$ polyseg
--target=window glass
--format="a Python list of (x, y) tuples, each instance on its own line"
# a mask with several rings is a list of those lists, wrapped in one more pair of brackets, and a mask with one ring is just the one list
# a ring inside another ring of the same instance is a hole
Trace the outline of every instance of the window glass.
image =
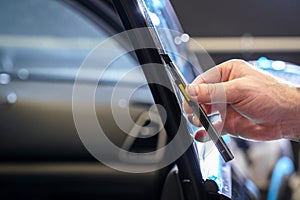
[[(62, 1), (50, 0), (28, 0), (24, 1), (16, 0), (1, 0), (0, 5), (0, 70), (17, 75), (21, 69), (26, 75), (26, 69), (31, 79), (58, 80), (73, 80), (80, 66), (84, 60), (95, 47), (110, 36), (104, 31), (83, 15)], [(103, 80), (114, 81), (129, 69), (137, 65), (134, 59), (129, 54), (115, 61), (106, 73)], [(105, 46), (107, 54), (110, 54), (122, 46), (116, 41), (111, 40), (109, 44)], [(102, 53), (97, 60), (96, 68), (107, 67), (101, 65), (101, 61), (108, 56)], [(25, 76), (20, 78), (27, 78)]]
[(53, 0), (28, 0), (24, 1), (16, 0), (0, 0), (0, 6), (1, 10), (0, 15), (0, 27), (1, 25), (0, 34), (3, 35), (10, 35), (33, 36), (44, 36), (67, 37), (94, 37), (103, 38), (107, 36), (104, 32), (94, 27), (92, 23), (87, 20), (81, 15), (60, 2)]
[(188, 50), (186, 45), (189, 40), (189, 35), (183, 32), (179, 22), (170, 2), (166, 0), (159, 1), (157, 0), (144, 0), (150, 20), (151, 25), (155, 27), (159, 37), (160, 41), (165, 49), (172, 50), (172, 53), (169, 53), (172, 59), (177, 65), (189, 83), (193, 80), (198, 73), (202, 72), (199, 64), (194, 54), (193, 54)]

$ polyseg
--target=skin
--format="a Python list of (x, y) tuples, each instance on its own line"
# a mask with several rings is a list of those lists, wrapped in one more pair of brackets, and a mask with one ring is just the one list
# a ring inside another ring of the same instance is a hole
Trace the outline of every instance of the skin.
[[(242, 60), (230, 60), (219, 65), (207, 72), (197, 77), (192, 84), (187, 87), (187, 92), (191, 99), (201, 105), (208, 114), (213, 112), (211, 105), (226, 105), (226, 114), (222, 134), (228, 133), (235, 136), (258, 141), (273, 140), (284, 138), (295, 140), (300, 140), (300, 92), (299, 88), (293, 87), (279, 81), (273, 77), (255, 68), (248, 63)], [(193, 111), (184, 100), (183, 105), (184, 110), (188, 116), (189, 120), (196, 126), (201, 126), (199, 120), (193, 115)], [(200, 141), (206, 134), (205, 130), (200, 128), (195, 134), (195, 138)], [(218, 96), (219, 91), (224, 91), (225, 95), (223, 99)], [(217, 128), (221, 126), (221, 123), (214, 124)]]

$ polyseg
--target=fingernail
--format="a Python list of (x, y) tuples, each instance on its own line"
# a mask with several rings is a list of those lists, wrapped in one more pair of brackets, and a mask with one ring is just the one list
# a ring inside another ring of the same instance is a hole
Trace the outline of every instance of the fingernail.
[(188, 95), (191, 97), (199, 96), (198, 95), (198, 90), (197, 92), (198, 88), (197, 85), (196, 85), (190, 84), (192, 85), (188, 85), (187, 90)]
[(201, 124), (197, 116), (193, 115), (192, 119), (192, 123), (196, 126), (200, 126)]
[(204, 140), (202, 139), (206, 136), (206, 132), (204, 130), (201, 130), (197, 131), (194, 137), (195, 139), (199, 141)]
[(194, 136), (195, 140), (199, 141), (200, 142), (206, 142), (210, 140), (210, 138), (206, 131), (203, 129), (201, 129), (197, 131)]

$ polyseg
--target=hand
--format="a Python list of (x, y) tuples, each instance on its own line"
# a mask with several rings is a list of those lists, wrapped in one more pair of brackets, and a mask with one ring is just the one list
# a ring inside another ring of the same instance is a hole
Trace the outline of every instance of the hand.
[[(192, 84), (187, 87), (187, 92), (191, 99), (199, 103), (208, 113), (212, 112), (211, 105), (218, 104), (225, 104), (226, 110), (226, 114), (224, 123), (223, 134), (227, 133), (244, 138), (256, 140), (270, 140), (279, 139), (284, 137), (292, 139), (299, 138), (300, 128), (300, 93), (298, 89), (287, 85), (278, 81), (278, 80), (267, 74), (258, 70), (245, 61), (239, 60), (231, 60), (217, 66), (196, 78)], [(193, 112), (192, 109), (188, 106), (186, 102), (183, 102), (184, 110), (190, 117)], [(195, 135), (195, 139), (200, 139), (207, 133), (201, 128)], [(198, 119), (189, 117), (190, 121), (197, 126), (201, 125)], [(224, 91), (225, 98), (218, 97), (220, 91)]]

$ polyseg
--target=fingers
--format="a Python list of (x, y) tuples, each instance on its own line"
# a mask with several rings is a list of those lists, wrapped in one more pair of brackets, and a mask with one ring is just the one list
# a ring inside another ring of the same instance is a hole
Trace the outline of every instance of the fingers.
[[(225, 82), (229, 81), (242, 77), (246, 75), (250, 65), (249, 63), (243, 60), (237, 59), (233, 59), (228, 61), (227, 61), (218, 65), (215, 67), (219, 73), (220, 75), (219, 74), (220, 81), (218, 82)], [(217, 83), (215, 82), (210, 82), (213, 83)]]
[[(235, 137), (236, 137), (258, 141), (264, 141), (280, 139), (282, 138), (282, 136), (281, 132), (277, 130), (272, 127), (266, 127), (249, 120), (245, 118), (238, 120), (238, 122), (239, 126), (237, 126), (235, 132), (227, 131), (228, 130), (224, 127), (222, 134), (229, 134)], [(194, 139), (200, 142), (205, 142), (210, 140), (209, 136), (203, 127), (200, 127), (194, 134)], [(222, 128), (222, 124), (223, 123), (219, 122), (215, 124), (213, 125), (218, 129)]]
[[(192, 84), (187, 86), (186, 91), (191, 100), (199, 103), (203, 107), (207, 114), (211, 113), (212, 111), (220, 105), (226, 108), (226, 104), (231, 105), (235, 103), (240, 102), (244, 96), (242, 92), (246, 82), (243, 78), (245, 74), (245, 68), (241, 68), (241, 65), (247, 65), (246, 61), (238, 60), (231, 60), (221, 64), (202, 74), (195, 79)], [(183, 106), (184, 112), (188, 113), (188, 118), (191, 123), (199, 127), (201, 124), (198, 118), (193, 115), (193, 111), (186, 101), (184, 101)], [(203, 129), (199, 129), (194, 137), (199, 140), (207, 137), (206, 131)], [(231, 124), (228, 123), (228, 127), (232, 132), (235, 122), (239, 118), (233, 118), (229, 117), (233, 122), (231, 120)], [(217, 123), (216, 126), (221, 126), (223, 123)], [(234, 112), (236, 117), (241, 114)], [(216, 109), (223, 113), (223, 109)], [(226, 115), (226, 120), (228, 118)]]
[(226, 119), (225, 119), (223, 132), (225, 132), (231, 135), (242, 138), (246, 139), (250, 139), (258, 141), (261, 141), (278, 139), (282, 138), (281, 131), (276, 124), (274, 125), (267, 126), (263, 124), (256, 123), (256, 122), (248, 118), (243, 114), (240, 113), (230, 106), (227, 109)]
[(230, 73), (232, 70), (232, 68), (236, 61), (231, 60), (220, 64), (208, 70), (202, 74), (197, 77), (192, 83), (193, 84), (212, 83), (217, 83), (226, 81), (230, 80), (228, 78)]
[(215, 67), (213, 68), (212, 68), (208, 70), (204, 73), (198, 76), (192, 83), (193, 84), (211, 83), (218, 83), (222, 81), (221, 74), (219, 70), (219, 68)]
[(201, 127), (199, 126), (201, 126), (201, 122), (199, 121), (198, 117), (193, 114), (189, 114), (188, 116), (187, 114), (187, 117), (190, 123), (191, 123), (195, 126)]
[(243, 60), (236, 59), (232, 59), (232, 60), (227, 61), (220, 64), (214, 67), (200, 75), (194, 80), (192, 84), (212, 83), (215, 83), (226, 82), (239, 77), (243, 76), (242, 69), (241, 71), (242, 66), (249, 66), (250, 64)]
[[(220, 134), (220, 136), (222, 132), (223, 134), (228, 133), (234, 136), (239, 137), (241, 136), (244, 137), (244, 131), (253, 126), (253, 122), (252, 122), (238, 113), (232, 106), (227, 106), (226, 113), (226, 117), (225, 121), (222, 121), (222, 119), (213, 122), (213, 124), (215, 128)], [(196, 131), (194, 136), (196, 140), (202, 142), (207, 140), (208, 135), (204, 128), (201, 127)]]
[(201, 104), (207, 104), (226, 103), (233, 103), (239, 101), (240, 96), (242, 95), (237, 95), (240, 93), (240, 89), (243, 85), (240, 84), (239, 80), (232, 80), (234, 81), (220, 83), (206, 84), (194, 84), (188, 85), (187, 90), (186, 88), (187, 93), (192, 100)]
[[(201, 128), (200, 128), (195, 132), (194, 136), (195, 140), (196, 140), (200, 142), (205, 142), (210, 140), (210, 138), (207, 132), (206, 131), (202, 126)], [(219, 121), (213, 124), (217, 131), (218, 130), (222, 130), (222, 125), (223, 125), (221, 121)], [(221, 131), (219, 131), (220, 135), (221, 137)]]
[[(252, 66), (244, 61), (238, 60), (232, 60), (221, 64), (199, 76), (186, 89), (186, 91), (191, 100), (200, 104), (205, 110), (211, 112), (215, 107), (223, 115), (226, 111), (226, 116), (222, 115), (224, 118), (224, 130), (232, 135), (244, 138), (259, 140), (268, 140), (282, 138), (282, 130), (277, 130), (276, 125), (271, 125), (262, 121), (258, 115), (254, 115), (252, 108), (255, 104), (252, 100), (257, 100), (259, 96), (256, 92), (264, 85), (260, 81), (267, 78), (257, 71), (253, 70)], [(201, 124), (197, 118), (192, 115), (193, 111), (186, 102), (183, 102), (184, 111), (190, 115), (189, 119), (195, 126), (200, 126)], [(205, 141), (207, 137), (206, 131), (201, 127), (195, 134), (195, 140)], [(217, 108), (230, 108), (223, 111)], [(213, 105), (209, 109), (208, 105)], [(214, 124), (218, 126), (222, 124)], [(221, 104), (221, 107), (216, 106)]]
[(196, 84), (188, 85), (187, 89), (187, 93), (192, 100), (196, 102), (203, 103), (214, 103), (221, 102), (221, 101), (225, 102), (225, 94), (224, 89), (221, 83), (217, 83), (215, 84)]
[[(240, 96), (238, 93), (240, 93), (239, 88), (246, 82), (242, 82), (236, 78), (243, 77), (243, 69), (241, 69), (241, 65), (247, 65), (246, 61), (240, 60), (230, 60), (219, 65), (207, 71), (196, 78), (186, 89), (187, 93), (193, 101), (203, 104), (228, 103), (232, 103), (238, 101)], [(188, 112), (186, 113), (191, 113), (191, 109), (187, 108), (187, 104), (184, 104), (184, 109)]]
[(206, 142), (210, 140), (210, 138), (208, 134), (204, 128), (202, 127), (200, 128), (196, 131), (194, 135), (194, 139), (199, 142)]
[(267, 126), (256, 123), (246, 118), (241, 117), (237, 122), (234, 133), (230, 132), (228, 132), (229, 134), (237, 136), (244, 139), (249, 139), (257, 141), (265, 141), (270, 140), (281, 139), (282, 137), (281, 131), (275, 126), (277, 125)]
[[(205, 104), (201, 105), (202, 109), (204, 110), (206, 114), (210, 114), (216, 111), (217, 109), (214, 108), (218, 106), (214, 106), (210, 104), (207, 104), (203, 105)], [(182, 104), (184, 113), (187, 113), (185, 114), (190, 115), (194, 113), (193, 109), (191, 108), (185, 100), (184, 99)]]

